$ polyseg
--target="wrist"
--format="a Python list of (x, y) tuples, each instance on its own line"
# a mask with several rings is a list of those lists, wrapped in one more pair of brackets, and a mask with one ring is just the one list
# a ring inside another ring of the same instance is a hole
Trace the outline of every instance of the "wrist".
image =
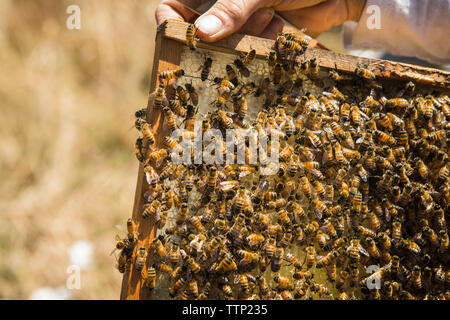
[(348, 14), (348, 20), (354, 21), (358, 22), (361, 17), (363, 11), (365, 7), (366, 3), (367, 0), (345, 0), (346, 2)]

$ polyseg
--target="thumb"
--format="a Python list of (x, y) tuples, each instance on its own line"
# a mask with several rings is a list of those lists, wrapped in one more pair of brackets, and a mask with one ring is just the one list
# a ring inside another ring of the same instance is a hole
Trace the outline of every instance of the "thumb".
[(195, 24), (198, 29), (197, 34), (203, 41), (214, 41), (227, 36), (235, 32), (241, 28), (255, 11), (268, 5), (271, 1), (263, 0), (218, 0), (208, 11), (198, 18)]

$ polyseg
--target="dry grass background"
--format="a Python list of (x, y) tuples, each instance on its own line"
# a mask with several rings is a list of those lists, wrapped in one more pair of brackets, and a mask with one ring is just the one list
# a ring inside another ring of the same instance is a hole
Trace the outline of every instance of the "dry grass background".
[[(34, 289), (47, 286), (56, 287), (64, 286), (67, 278), (66, 269), (70, 264), (67, 249), (76, 240), (90, 240), (94, 248), (94, 261), (92, 267), (81, 272), (81, 289), (73, 291), (73, 299), (117, 299), (120, 293), (121, 275), (113, 269), (114, 259), (109, 253), (114, 245), (115, 225), (123, 225), (131, 213), (137, 173), (137, 164), (133, 151), (135, 132), (131, 129), (134, 110), (146, 103), (155, 34), (154, 11), (158, 1), (86, 0), (58, 1), (1, 0), (0, 8), (0, 207), (0, 299), (27, 299)], [(71, 4), (79, 4), (82, 12), (81, 30), (67, 30), (66, 25), (66, 7)]]
[[(28, 299), (34, 290), (41, 287), (64, 287), (68, 276), (66, 270), (70, 263), (67, 250), (76, 240), (89, 240), (94, 246), (94, 261), (90, 268), (81, 272), (81, 289), (73, 291), (73, 299), (118, 299), (122, 276), (113, 268), (115, 261), (109, 254), (114, 245), (115, 225), (123, 225), (131, 213), (138, 167), (135, 159), (133, 146), (136, 133), (131, 129), (134, 110), (146, 104), (149, 73), (151, 69), (155, 33), (154, 16), (157, 0), (95, 0), (48, 1), (44, 0), (1, 0), (0, 5), (0, 219), (0, 299)], [(66, 25), (66, 7), (72, 4), (81, 5), (81, 30), (67, 30)]]

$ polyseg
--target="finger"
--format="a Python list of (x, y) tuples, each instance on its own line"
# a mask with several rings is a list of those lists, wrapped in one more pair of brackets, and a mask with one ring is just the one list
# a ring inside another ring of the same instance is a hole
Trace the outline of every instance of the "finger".
[(267, 27), (264, 30), (259, 36), (263, 38), (271, 39), (275, 40), (280, 32), (282, 32), (283, 26), (284, 28), (284, 23), (282, 19), (278, 17), (274, 17)]
[[(175, 0), (163, 0), (158, 6), (156, 10), (155, 15), (156, 20), (158, 27), (162, 23), (167, 20), (174, 20), (189, 21), (196, 16), (192, 11), (187, 8), (181, 3)], [(204, 1), (200, 0), (182, 0), (186, 5), (192, 8), (196, 8)]]
[(274, 16), (275, 12), (273, 8), (260, 8), (254, 13), (239, 31), (240, 33), (252, 35), (257, 36), (262, 33), (269, 24)]
[(212, 7), (195, 22), (198, 29), (197, 35), (203, 40), (208, 42), (215, 41), (221, 38), (225, 37), (238, 30), (242, 27), (255, 11), (266, 6), (271, 1), (267, 0), (218, 0)]
[(315, 6), (291, 11), (279, 12), (280, 16), (289, 21), (294, 22), (297, 28), (307, 28), (306, 33), (312, 37), (316, 37), (325, 31), (336, 25), (338, 25), (345, 21), (347, 14), (346, 7), (342, 5), (341, 0), (329, 0)]
[(314, 6), (322, 2), (329, 1), (327, 0), (300, 0), (302, 1), (295, 0), (291, 0), (289, 1), (278, 1), (279, 3), (274, 5), (273, 7), (277, 12), (280, 11), (288, 11), (292, 10), (305, 8)]

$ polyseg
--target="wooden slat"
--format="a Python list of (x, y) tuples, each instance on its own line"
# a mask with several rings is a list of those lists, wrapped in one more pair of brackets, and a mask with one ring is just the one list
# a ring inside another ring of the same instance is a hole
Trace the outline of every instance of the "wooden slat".
[[(308, 48), (305, 53), (300, 59), (307, 59), (316, 58), (320, 67), (327, 69), (336, 69), (341, 72), (350, 73), (354, 72), (356, 67), (364, 67), (372, 71), (378, 78), (408, 81), (413, 81), (421, 84), (450, 89), (450, 72), (438, 69), (424, 67), (378, 59), (371, 59), (343, 54), (317, 48)], [(226, 38), (213, 43), (199, 42), (198, 45), (201, 48), (232, 53), (249, 51), (250, 47), (256, 50), (257, 55), (261, 57), (267, 56), (274, 44), (273, 40), (246, 35), (238, 34), (234, 34)], [(184, 43), (186, 39), (185, 35), (188, 24), (185, 22), (172, 20), (166, 22), (160, 26), (158, 31), (166, 38), (172, 39)]]
[[(164, 121), (161, 110), (153, 110), (153, 93), (158, 84), (158, 74), (164, 71), (178, 68), (180, 64), (181, 52), (183, 45), (182, 43), (163, 38), (162, 34), (158, 34), (156, 40), (153, 67), (151, 78), (149, 99), (147, 107), (148, 121), (153, 124), (153, 132), (155, 136), (155, 147), (158, 148), (162, 147), (164, 137), (167, 133), (162, 125)], [(145, 200), (143, 195), (148, 186), (145, 178), (142, 163), (139, 168), (132, 218), (136, 224), (137, 229), (139, 233), (138, 240), (134, 250), (133, 257), (135, 257), (139, 247), (143, 246), (148, 249), (156, 231), (155, 222), (152, 217), (146, 220), (142, 219), (142, 211)], [(148, 299), (148, 290), (142, 288), (143, 284), (141, 273), (134, 269), (134, 258), (133, 259), (133, 264), (130, 271), (125, 273), (123, 278), (121, 294), (121, 299), (131, 300)], [(151, 256), (148, 257), (147, 265), (151, 265)]]

